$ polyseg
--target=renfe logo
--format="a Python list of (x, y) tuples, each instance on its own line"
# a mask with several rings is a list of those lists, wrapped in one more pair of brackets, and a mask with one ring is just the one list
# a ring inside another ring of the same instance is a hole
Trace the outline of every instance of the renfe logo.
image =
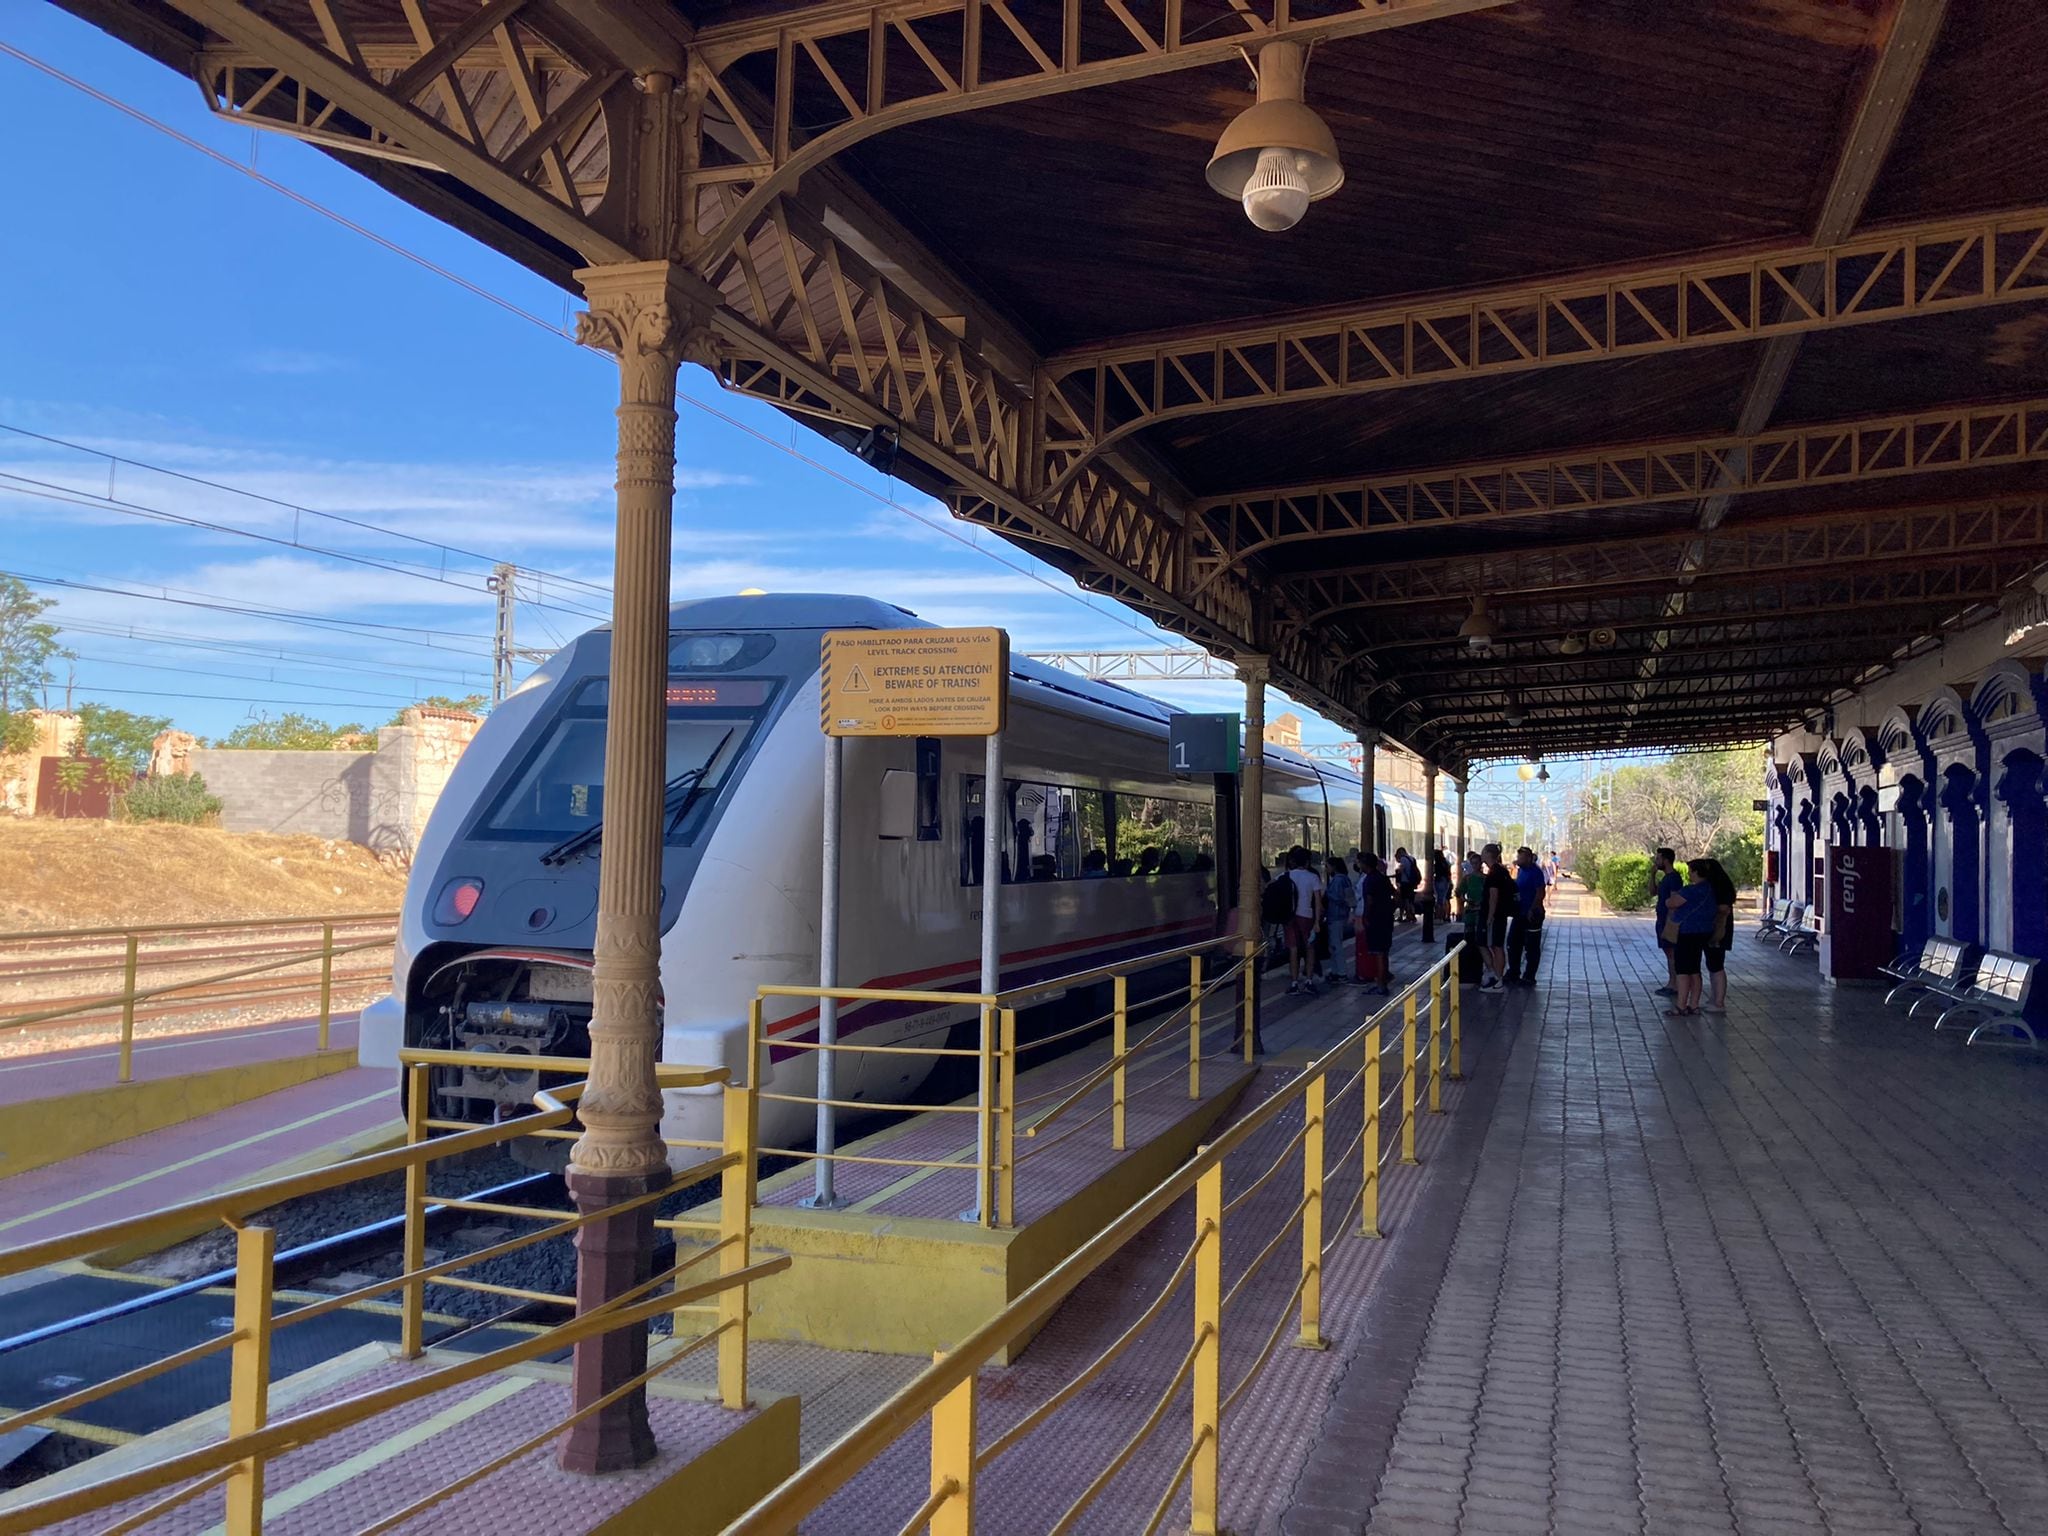
[(1859, 884), (1859, 873), (1856, 855), (1838, 850), (1836, 862), (1837, 887), (1839, 894), (1839, 909), (1844, 916), (1856, 913), (1856, 897)]

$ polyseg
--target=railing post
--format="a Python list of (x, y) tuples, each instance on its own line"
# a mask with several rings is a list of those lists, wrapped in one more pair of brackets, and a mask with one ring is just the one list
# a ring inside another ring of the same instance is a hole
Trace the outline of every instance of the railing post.
[(1006, 1231), (1015, 1225), (1015, 1175), (1016, 1159), (1015, 1134), (1017, 1010), (1005, 1006), (1001, 1011), (1001, 1056), (998, 1076), (999, 1152), (1000, 1159), (998, 1207), (998, 1223)]
[(322, 941), (319, 1022), (316, 1048), (320, 1053), (329, 1050), (331, 1017), (334, 946), (334, 924), (330, 921), (322, 924)]
[[(229, 1433), (232, 1438), (251, 1435), (265, 1427), (270, 1369), (275, 1228), (245, 1225), (237, 1233), (233, 1321), (237, 1337), (232, 1349), (230, 1367)], [(258, 1454), (238, 1463), (225, 1485), (226, 1536), (260, 1536), (263, 1519), (265, 1458)]]
[(981, 1003), (980, 1011), (977, 1116), (979, 1144), (976, 1211), (975, 1218), (984, 1227), (993, 1227), (996, 1218), (995, 1163), (995, 1060), (996, 1006), (992, 1001)]
[(1441, 1079), (1443, 1055), (1442, 1041), (1445, 1009), (1442, 1003), (1440, 987), (1441, 975), (1432, 975), (1428, 985), (1430, 997), (1429, 1007), (1428, 1084), (1428, 1107), (1431, 1114), (1441, 1114)]
[(1462, 990), (1454, 973), (1447, 971), (1446, 988), (1449, 998), (1450, 1024), (1450, 1060), (1449, 1077), (1452, 1082), (1462, 1082), (1461, 997)]
[[(721, 1174), (720, 1233), (720, 1273), (727, 1276), (743, 1269), (750, 1263), (751, 1213), (756, 1194), (757, 1089), (750, 1083), (742, 1088), (728, 1083), (723, 1090), (723, 1153), (738, 1159)], [(747, 1407), (748, 1324), (750, 1287), (741, 1284), (718, 1295), (718, 1321), (723, 1328), (718, 1345), (718, 1385), (723, 1406), (734, 1411)], [(676, 1315), (675, 1337), (681, 1338), (682, 1314)]]
[(950, 1493), (934, 1512), (928, 1528), (931, 1536), (972, 1536), (975, 1528), (975, 1467), (977, 1432), (977, 1386), (975, 1376), (970, 1375), (936, 1404), (932, 1412), (930, 1493), (935, 1494), (950, 1487)]
[(1126, 1150), (1126, 1133), (1127, 1075), (1124, 1057), (1127, 1047), (1128, 1016), (1127, 977), (1121, 974), (1113, 978), (1112, 1041), (1114, 1067), (1112, 1075), (1112, 1143), (1114, 1151)]
[(118, 1081), (124, 1084), (132, 1080), (132, 1055), (135, 1017), (139, 939), (136, 934), (131, 933), (126, 937), (123, 1010), (119, 1050)]
[(1196, 1353), (1192, 1374), (1194, 1454), (1190, 1474), (1190, 1536), (1218, 1536), (1219, 1504), (1220, 1338), (1222, 1291), (1223, 1170), (1220, 1161), (1201, 1174), (1196, 1187), (1196, 1256), (1194, 1266), (1194, 1320)]
[(1301, 1255), (1303, 1281), (1298, 1346), (1318, 1350), (1327, 1347), (1320, 1330), (1321, 1270), (1325, 1173), (1325, 1136), (1327, 1073), (1317, 1075), (1308, 1083), (1305, 1096), (1305, 1118)]
[(1189, 1099), (1200, 1100), (1202, 992), (1203, 964), (1201, 954), (1190, 956), (1189, 1005)]
[[(405, 1171), (404, 1214), (401, 1267), (408, 1275), (424, 1267), (427, 1166), (423, 1158), (409, 1165)], [(431, 1067), (421, 1064), (410, 1067), (407, 1076), (406, 1108), (408, 1145), (417, 1148), (428, 1140), (427, 1120), (430, 1100)], [(423, 1351), (425, 1281), (408, 1279), (402, 1290), (401, 1353), (407, 1359), (417, 1358)]]
[(748, 1055), (744, 1083), (750, 1090), (759, 1091), (768, 1066), (763, 1048), (764, 1020), (764, 999), (758, 994), (749, 1001), (748, 1018)]
[(1402, 1037), (1402, 1122), (1401, 1130), (1402, 1163), (1412, 1165), (1418, 1162), (1415, 1149), (1416, 1079), (1416, 1005), (1414, 993), (1411, 989), (1404, 998)]
[(1380, 1162), (1381, 1158), (1379, 1113), (1381, 1080), (1380, 1063), (1381, 1041), (1379, 1025), (1374, 1024), (1367, 1031), (1364, 1070), (1364, 1133), (1362, 1139), (1363, 1159), (1360, 1236), (1377, 1238), (1381, 1236), (1378, 1220)]

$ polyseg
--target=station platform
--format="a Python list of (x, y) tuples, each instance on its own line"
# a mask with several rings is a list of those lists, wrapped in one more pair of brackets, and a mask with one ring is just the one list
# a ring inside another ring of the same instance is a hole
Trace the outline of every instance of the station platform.
[[(208, 1113), (203, 1113), (0, 1180), (0, 1247), (15, 1247), (142, 1215), (239, 1185), (280, 1177), (370, 1150), (404, 1136), (391, 1072), (352, 1066), (352, 1051), (339, 1062), (343, 1069)], [(0, 1119), (20, 1111), (0, 1100)]]
[(139, 1039), (133, 1046), (130, 1082), (119, 1081), (119, 1048), (106, 1043), (37, 1052), (33, 1037), (16, 1042), (17, 1052), (0, 1059), (0, 1189), (12, 1178), (355, 1068), (358, 1018), (349, 1012), (331, 1017), (327, 1050), (320, 1050), (317, 1018), (294, 1018), (253, 1025)]

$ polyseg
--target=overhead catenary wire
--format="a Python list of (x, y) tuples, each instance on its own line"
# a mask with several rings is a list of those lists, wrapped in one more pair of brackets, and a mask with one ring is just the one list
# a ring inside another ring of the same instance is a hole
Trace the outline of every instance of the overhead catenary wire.
[[(0, 41), (0, 52), (246, 177), (416, 265), (443, 278), (536, 327), (574, 343), (572, 330), (525, 308), (230, 157), (199, 140), (73, 76), (25, 50)], [(1098, 607), (1077, 590), (1068, 589), (1040, 573), (1005, 558), (956, 529), (924, 517), (905, 505), (696, 397), (679, 388), (677, 399), (742, 431), (766, 445), (828, 475), (876, 502), (1018, 574), (1081, 606), (1091, 614), (1153, 639), (1155, 630), (1123, 614)]]
[[(260, 663), (295, 669), (337, 670), (361, 676), (379, 675), (400, 678), (413, 682), (434, 681), (455, 685), (486, 684), (491, 680), (487, 672), (442, 671), (406, 666), (385, 660), (336, 660), (333, 653), (322, 654), (289, 650), (253, 640), (235, 640), (219, 636), (176, 634), (142, 627), (75, 619), (61, 622), (62, 633), (129, 640), (146, 647), (191, 650), (253, 665)], [(272, 682), (284, 680), (268, 677), (252, 680)]]
[[(483, 573), (477, 573), (473, 583), (427, 567), (334, 549), (173, 512), (0, 470), (1, 490), (67, 505), (81, 506), (157, 522), (228, 535), (416, 579), (425, 580), (486, 596)], [(600, 621), (610, 616), (599, 611), (529, 601), (529, 606), (546, 606)]]
[[(155, 601), (322, 630), (360, 631), (414, 637), (408, 642), (459, 654), (489, 655), (489, 637), (462, 632), (313, 614), (300, 610), (272, 609), (215, 594), (156, 584), (156, 590), (144, 590), (10, 569), (0, 569), (0, 577), (11, 577), (33, 586), (53, 587)], [(436, 640), (473, 641), (481, 649), (457, 651), (456, 647), (435, 644)]]
[[(1, 431), (107, 461), (111, 465), (125, 465), (172, 479), (261, 503), (293, 514), (294, 519), (312, 518), (441, 552), (444, 561), (449, 554), (495, 566), (501, 558), (421, 535), (296, 503), (228, 483), (116, 453), (1, 421)], [(609, 597), (608, 586), (566, 574), (519, 564), (520, 573), (537, 579), (544, 578)], [(315, 553), (331, 553), (318, 547), (305, 545), (295, 539), (287, 542)]]

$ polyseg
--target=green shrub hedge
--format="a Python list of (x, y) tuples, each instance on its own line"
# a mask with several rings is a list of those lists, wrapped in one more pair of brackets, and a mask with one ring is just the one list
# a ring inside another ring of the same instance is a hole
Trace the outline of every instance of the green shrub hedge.
[(211, 824), (222, 811), (222, 801), (207, 790), (203, 778), (197, 774), (177, 774), (148, 779), (138, 784), (123, 797), (121, 813), (124, 819), (133, 822), (171, 822), (194, 825)]
[(1597, 888), (1602, 901), (1610, 908), (1623, 911), (1638, 910), (1649, 905), (1653, 897), (1650, 857), (1640, 853), (1622, 853), (1607, 858), (1601, 862)]

